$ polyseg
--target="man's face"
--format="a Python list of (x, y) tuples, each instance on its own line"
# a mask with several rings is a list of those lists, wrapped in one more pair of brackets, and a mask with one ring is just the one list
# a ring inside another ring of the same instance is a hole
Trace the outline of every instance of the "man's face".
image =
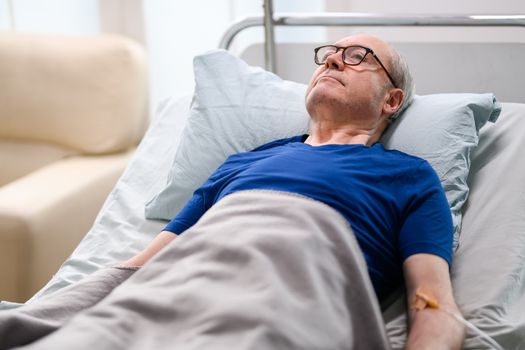
[[(329, 56), (325, 64), (318, 67), (311, 78), (306, 95), (306, 106), (312, 117), (316, 117), (316, 114), (328, 112), (340, 118), (367, 119), (381, 116), (382, 107), (388, 89), (393, 88), (386, 74), (379, 64), (371, 54), (367, 55), (365, 59), (360, 65), (354, 66), (344, 65), (342, 57), (342, 49), (335, 54)], [(344, 47), (352, 45), (361, 45), (372, 49), (384, 64), (387, 70), (391, 71), (391, 48), (382, 40), (373, 36), (363, 35), (358, 35), (345, 38), (335, 43), (336, 46)]]

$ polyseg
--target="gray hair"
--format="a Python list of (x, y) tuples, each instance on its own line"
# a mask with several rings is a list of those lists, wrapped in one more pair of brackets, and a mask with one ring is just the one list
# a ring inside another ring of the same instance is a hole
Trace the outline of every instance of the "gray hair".
[(392, 121), (396, 120), (407, 107), (412, 103), (415, 91), (415, 85), (406, 60), (403, 56), (394, 49), (391, 50), (392, 54), (391, 61), (392, 70), (391, 74), (398, 87), (402, 89), (404, 93), (404, 99), (401, 106), (394, 114), (389, 117), (389, 120)]

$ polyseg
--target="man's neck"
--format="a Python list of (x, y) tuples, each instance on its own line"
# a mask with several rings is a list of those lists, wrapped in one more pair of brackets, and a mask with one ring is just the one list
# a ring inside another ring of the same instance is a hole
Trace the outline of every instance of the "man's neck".
[(305, 141), (305, 143), (315, 146), (319, 146), (329, 144), (360, 144), (370, 146), (377, 141), (377, 137), (374, 137), (374, 133), (373, 130), (368, 130), (355, 127), (351, 125), (338, 126), (316, 123), (312, 123), (309, 136)]

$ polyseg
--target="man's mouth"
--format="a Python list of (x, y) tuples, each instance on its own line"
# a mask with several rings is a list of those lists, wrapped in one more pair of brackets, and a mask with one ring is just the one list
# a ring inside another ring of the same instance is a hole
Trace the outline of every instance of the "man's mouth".
[(320, 80), (325, 79), (333, 80), (344, 86), (344, 83), (338, 79), (332, 76), (328, 75), (322, 75), (324, 76), (320, 76), (317, 81), (319, 82)]

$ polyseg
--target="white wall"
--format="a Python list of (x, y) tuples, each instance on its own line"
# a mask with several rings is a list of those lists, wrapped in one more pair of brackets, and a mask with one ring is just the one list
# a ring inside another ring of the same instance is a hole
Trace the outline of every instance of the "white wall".
[[(12, 8), (12, 12), (14, 15), (14, 30), (24, 32), (60, 33), (64, 32), (71, 33), (95, 33), (99, 32), (99, 25), (97, 0), (11, 0)], [(0, 0), (0, 28), (5, 29), (10, 29), (10, 24), (8, 10), (8, 0)]]
[(11, 22), (8, 4), (7, 0), (0, 0), (0, 30), (10, 30), (11, 28)]
[[(219, 42), (226, 28), (235, 20), (246, 16), (263, 13), (262, 0), (194, 0), (185, 2), (169, 0), (145, 0), (144, 5), (146, 36), (146, 40), (149, 52), (152, 86), (152, 101), (154, 105), (167, 96), (187, 94), (192, 92), (194, 87), (192, 65), (192, 58), (196, 55), (218, 47)], [(274, 1), (274, 11), (323, 11), (323, 0), (305, 0), (301, 1), (287, 0)], [(319, 29), (296, 29), (276, 30), (276, 39), (281, 41), (291, 37), (310, 39)], [(256, 41), (262, 41), (264, 37), (262, 29), (254, 28), (246, 31), (236, 39), (237, 49), (246, 43)]]
[(231, 5), (229, 1), (220, 0), (216, 1), (202, 0), (183, 1), (163, 0), (150, 0), (144, 2), (144, 8), (146, 35), (146, 40), (149, 52), (150, 68), (152, 87), (153, 104), (165, 97), (173, 95), (179, 95), (192, 92), (193, 86), (192, 57), (198, 54), (216, 47), (222, 32), (231, 20)]

